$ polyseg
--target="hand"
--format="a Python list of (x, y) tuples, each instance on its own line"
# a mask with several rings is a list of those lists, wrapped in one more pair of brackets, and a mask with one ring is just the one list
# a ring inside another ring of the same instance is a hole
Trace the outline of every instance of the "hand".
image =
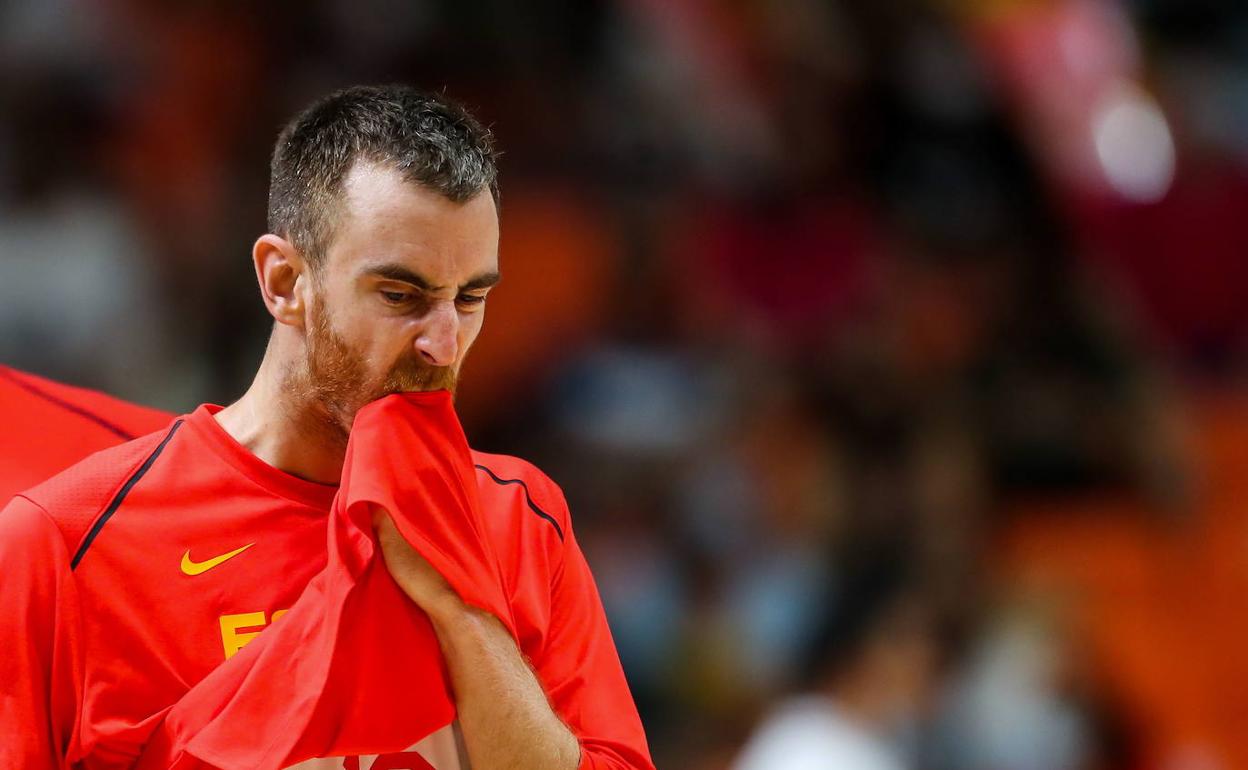
[(391, 575), (406, 595), (431, 617), (435, 619), (445, 612), (464, 608), (463, 601), (444, 577), (402, 537), (389, 514), (382, 508), (374, 507), (374, 523), (385, 564)]

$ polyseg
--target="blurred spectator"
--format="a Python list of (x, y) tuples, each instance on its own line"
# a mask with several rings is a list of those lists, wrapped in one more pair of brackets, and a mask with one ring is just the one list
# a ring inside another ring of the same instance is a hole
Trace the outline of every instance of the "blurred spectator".
[(937, 674), (938, 647), (935, 623), (915, 583), (907, 577), (907, 562), (894, 557), (863, 565), (842, 583), (811, 649), (803, 680), (808, 692), (780, 702), (752, 736), (733, 767), (738, 770), (832, 770), (839, 767), (860, 770), (896, 770), (917, 766), (915, 739)]
[(1042, 618), (1022, 614), (995, 619), (973, 652), (949, 700), (941, 727), (941, 742), (947, 747), (943, 766), (968, 770), (1008, 767), (1023, 770), (1092, 768), (1092, 729), (1082, 705), (1063, 692), (1071, 651), (1065, 648)]

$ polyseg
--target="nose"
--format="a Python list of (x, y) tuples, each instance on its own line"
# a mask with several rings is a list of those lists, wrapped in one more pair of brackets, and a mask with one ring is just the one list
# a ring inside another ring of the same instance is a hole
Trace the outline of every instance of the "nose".
[(417, 350), (426, 362), (435, 366), (449, 366), (456, 360), (458, 348), (459, 315), (453, 302), (437, 302), (425, 316), (425, 322), (414, 343)]

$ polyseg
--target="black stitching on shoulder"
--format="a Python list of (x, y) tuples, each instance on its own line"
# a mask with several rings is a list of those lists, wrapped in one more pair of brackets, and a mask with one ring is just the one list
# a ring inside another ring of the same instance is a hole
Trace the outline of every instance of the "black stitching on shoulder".
[(11, 370), (0, 366), (0, 374), (15, 384), (33, 395), (65, 410), (84, 418), (124, 440), (134, 440), (135, 435), (95, 413), (89, 410), (71, 403), (23, 379)]
[(125, 483), (97, 521), (93, 525), (71, 561), (71, 570), (76, 568), (92, 543), (107, 522), (120, 506), (129, 493), (138, 482), (149, 470), (182, 424), (182, 419), (174, 423), (165, 437), (144, 462)]
[(495, 482), (501, 485), (518, 484), (523, 488), (527, 505), (533, 512), (550, 523), (555, 529), (560, 541), (564, 541), (564, 533), (557, 520), (547, 513), (535, 504), (526, 483), (520, 479), (502, 479), (489, 468), (480, 464), (475, 464), (476, 468), (485, 472)]

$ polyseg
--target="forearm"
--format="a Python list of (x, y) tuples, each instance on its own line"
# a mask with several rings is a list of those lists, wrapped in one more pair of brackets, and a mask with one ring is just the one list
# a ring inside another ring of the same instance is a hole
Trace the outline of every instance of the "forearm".
[(446, 661), (470, 763), (474, 770), (576, 770), (580, 760), (580, 749), (577, 739), (554, 712), (536, 676), (524, 659), (505, 626), (491, 614), (465, 604), (456, 598), (442, 602), (430, 615)]

